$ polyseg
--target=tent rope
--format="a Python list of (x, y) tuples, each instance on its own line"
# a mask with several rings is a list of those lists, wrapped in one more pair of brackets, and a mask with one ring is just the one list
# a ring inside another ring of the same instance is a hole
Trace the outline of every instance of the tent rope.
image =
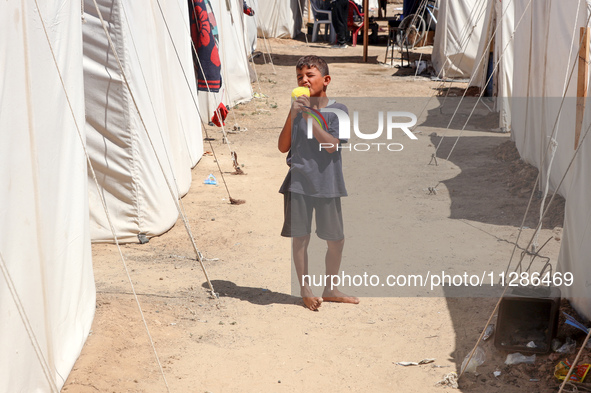
[[(156, 127), (163, 145), (165, 145), (165, 141), (160, 124), (152, 98), (152, 94), (150, 94), (148, 83), (143, 69), (132, 32), (130, 27), (129, 31), (132, 45), (138, 61), (140, 74), (141, 74), (150, 104), (156, 123)], [(176, 189), (177, 195), (181, 196), (174, 169), (168, 150), (164, 148), (164, 152)], [(193, 163), (193, 158), (191, 154), (188, 141), (187, 141), (185, 133), (183, 132), (183, 137), (189, 158)], [(129, 28), (129, 19), (124, 5), (121, 3), (121, 7)], [(179, 196), (179, 202), (183, 203), (182, 200)]]
[[(534, 18), (530, 18), (530, 27), (529, 41), (528, 64), (527, 83), (526, 90), (528, 97), (531, 91), (532, 73), (532, 68), (533, 38), (533, 26)], [(528, 127), (529, 112), (529, 108), (530, 100), (528, 99), (525, 104), (525, 121), (524, 128), (527, 129)], [(525, 143), (525, 133), (523, 133), (523, 138), (522, 143)]]
[[(255, 75), (255, 77), (257, 85), (259, 92), (259, 98), (263, 98), (266, 96), (265, 95), (262, 91), (261, 86), (256, 68), (256, 65), (254, 61), (254, 57), (252, 56), (252, 52), (250, 48), (250, 45), (247, 45), (246, 38), (244, 34), (242, 34), (242, 39), (243, 43), (249, 54), (248, 56), (247, 54), (248, 63), (252, 63), (252, 68)], [(256, 27), (256, 18), (253, 18), (254, 23), (257, 30), (258, 32), (258, 27)], [(246, 27), (243, 23), (243, 29)], [(244, 22), (244, 16), (243, 18), (243, 22)]]
[[(570, 170), (577, 156), (581, 149), (584, 140), (591, 130), (591, 123), (587, 128), (583, 137), (568, 165), (558, 185), (552, 194), (551, 198), (547, 206), (542, 213), (535, 231), (525, 249), (529, 249), (537, 235), (541, 229), (541, 222), (548, 212), (553, 201)], [(492, 319), (497, 310), (503, 295), (507, 292), (508, 287), (506, 286), (490, 317), (481, 334), (470, 354), (470, 360), (473, 355), (483, 336), (486, 328)], [(571, 371), (576, 365), (580, 354), (591, 334), (591, 330), (590, 330), (581, 349), (571, 367)], [(562, 110), (562, 105), (564, 102), (566, 95), (566, 90), (565, 88), (563, 95), (561, 104), (555, 125), (558, 123), (558, 119)], [(523, 254), (514, 271), (520, 268), (525, 254)], [(511, 264), (514, 253), (512, 253), (505, 275), (506, 276)], [(569, 78), (568, 86), (574, 72), (575, 64), (573, 63), (572, 69)], [(521, 225), (519, 231), (519, 235), (514, 246), (516, 246), (523, 229), (523, 225)], [(529, 210), (530, 205), (528, 204), (523, 220), (524, 223)], [(554, 133), (558, 130), (555, 126), (550, 140), (554, 140)], [(530, 197), (530, 204), (535, 191), (535, 184)], [(588, 25), (591, 19), (591, 15), (590, 13), (585, 25)], [(536, 179), (536, 185), (540, 178), (540, 171)], [(581, 39), (579, 47), (583, 44)], [(563, 383), (561, 390), (564, 388), (565, 384)], [(549, 143), (547, 150), (551, 147)], [(463, 374), (464, 370), (462, 370), (460, 376)], [(548, 155), (544, 154), (544, 158)], [(568, 377), (564, 381), (568, 381)], [(542, 163), (542, 168), (545, 163)]]
[[(466, 49), (471, 39), (478, 24), (482, 18), (486, 16), (486, 6), (487, 0), (480, 0), (481, 4), (477, 3), (474, 8), (473, 12), (470, 16), (468, 24), (467, 22), (461, 32), (460, 39), (460, 49), (456, 44), (456, 51), (459, 51), (461, 54), (459, 62), (457, 67), (459, 68), (463, 61), (465, 57)], [(451, 78), (448, 80), (442, 80), (442, 88), (445, 88), (445, 84), (449, 82), (449, 86), (444, 97), (443, 104), (445, 104), (452, 86), (456, 83), (455, 79)], [(473, 20), (475, 11), (478, 10), (479, 13), (474, 21)], [(450, 64), (450, 69), (452, 65), (454, 64)]]
[[(175, 53), (183, 74), (187, 87), (189, 90), (191, 97), (204, 131), (215, 161), (217, 166), (229, 199), (232, 204), (240, 204), (242, 201), (232, 198), (229, 189), (214, 148), (201, 115), (198, 104), (191, 87), (177, 49), (159, 0), (157, 0), (160, 12), (168, 32), (169, 37), (171, 40)], [(230, 150), (230, 154), (233, 160), (236, 172), (241, 173), (237, 170), (240, 169), (236, 160), (236, 153)], [(181, 198), (178, 201), (183, 214), (185, 213), (184, 205)], [(191, 45), (195, 55), (198, 54), (191, 39)], [(183, 20), (186, 22), (183, 11), (179, 8)], [(205, 79), (209, 93), (211, 93), (207, 79)], [(222, 130), (228, 144), (227, 137), (224, 131), (222, 123)], [(189, 36), (191, 31), (185, 23)], [(198, 56), (196, 56), (199, 66), (201, 66)], [(218, 110), (216, 109), (219, 118), (221, 118)], [(189, 226), (188, 221), (185, 226)], [(213, 295), (215, 292), (211, 291)], [(203, 69), (201, 67), (202, 72), (203, 74)], [(181, 6), (177, 3), (179, 7)]]
[[(540, 206), (540, 217), (543, 216), (542, 215), (549, 189), (550, 175), (557, 149), (558, 143), (555, 136), (553, 136), (550, 141), (551, 156), (550, 161), (546, 170), (546, 181), (542, 200)], [(576, 33), (576, 20), (573, 24), (572, 37), (569, 49), (569, 53), (567, 65), (567, 69), (571, 68), (571, 61)], [(570, 78), (568, 73), (565, 73), (565, 77), (563, 89), (563, 97), (566, 97), (568, 86), (570, 83)], [(536, 251), (538, 245), (539, 231), (532, 244), (532, 251)], [(579, 0), (577, 4), (577, 10), (575, 14), (575, 19), (579, 12), (581, 4), (581, 0)], [(558, 125), (560, 117), (560, 111), (557, 116), (557, 123), (555, 126), (558, 132)], [(548, 27), (546, 34), (546, 42), (548, 42), (549, 31)], [(549, 26), (550, 22), (549, 15), (552, 13), (548, 12), (548, 16), (547, 25)], [(541, 229), (542, 222), (540, 218), (538, 225)], [(574, 70), (573, 66), (570, 76), (572, 77)]]
[[(564, 88), (562, 99), (553, 129), (553, 131), (550, 137), (550, 141), (555, 140), (555, 136), (558, 130), (558, 125), (560, 117), (566, 96), (567, 91)], [(546, 147), (546, 151), (543, 156), (541, 166), (543, 169), (545, 166), (545, 161), (548, 154), (548, 150), (552, 147), (552, 144), (548, 144)], [(538, 232), (538, 228), (541, 228), (541, 223), (543, 218), (549, 207), (551, 202), (553, 199), (556, 191), (548, 204), (548, 208), (544, 211), (544, 215), (541, 216), (539, 220), (538, 225), (534, 234)], [(536, 181), (536, 184), (532, 190), (532, 193), (530, 197), (530, 203), (535, 191), (536, 186), (539, 182), (541, 171), (539, 171)], [(571, 80), (574, 73), (575, 65), (577, 65), (573, 63), (570, 74), (568, 77), (568, 81), (567, 86), (569, 85)], [(531, 3), (531, 0), (526, 7), (522, 16), (519, 21), (520, 23), (526, 12), (528, 10)], [(529, 210), (529, 203), (528, 206), (524, 216), (524, 222)], [(501, 55), (497, 64), (502, 58), (507, 47), (505, 49)], [(587, 20), (587, 25), (591, 19), (591, 13)], [(532, 242), (531, 239), (526, 249), (530, 249), (529, 248)], [(519, 231), (520, 235), (523, 228), (523, 225), (521, 225)], [(515, 27), (515, 32), (520, 24), (519, 23)], [(514, 31), (512, 35), (510, 42), (514, 37)], [(582, 39), (579, 43), (579, 48), (582, 44)], [(521, 267), (521, 260), (517, 267)], [(466, 122), (466, 125), (469, 120), (469, 118)], [(560, 186), (560, 184), (557, 188), (557, 191)], [(507, 269), (508, 271), (510, 264)], [(552, 159), (554, 156), (552, 154)], [(532, 240), (534, 238), (532, 235)], [(449, 160), (449, 154), (448, 157)], [(508, 46), (509, 42), (507, 45)], [(457, 144), (457, 139), (456, 142)], [(451, 151), (450, 154), (451, 156)], [(570, 169), (570, 164), (569, 167)]]
[[(250, 51), (250, 46), (247, 45), (246, 39), (243, 34), (243, 39), (245, 47), (250, 53), (247, 57), (248, 58), (248, 62), (252, 64), (252, 69), (254, 73), (258, 90), (258, 98), (254, 92), (252, 97), (261, 99), (269, 97), (263, 93), (255, 61), (253, 55), (254, 51)], [(255, 101), (256, 111), (266, 111), (263, 109), (259, 106), (259, 102)], [(241, 131), (234, 129), (228, 133), (237, 133)], [(256, 20), (254, 17), (253, 19), (255, 22), (256, 27)], [(268, 99), (266, 102), (268, 103)]]
[[(267, 50), (267, 54), (269, 58), (269, 61), (272, 66), (273, 70), (273, 74), (276, 75), (277, 73), (272, 59), (271, 52), (270, 44), (268, 42), (265, 31), (265, 30), (264, 26), (261, 30), (263, 36), (263, 40), (265, 47)], [(263, 54), (263, 59), (266, 63), (265, 55), (265, 51), (261, 51)], [(255, 19), (259, 16), (258, 12), (256, 15), (255, 13)], [(261, 22), (257, 23), (257, 26), (261, 24), (259, 23)], [(258, 29), (257, 27), (257, 31), (258, 33)]]
[(51, 369), (48, 364), (32, 327), (15, 285), (9, 272), (1, 252), (0, 253), (0, 269), (5, 280), (11, 296), (17, 309), (30, 341), (48, 384), (52, 393), (60, 393), (52, 374)]
[[(588, 135), (591, 129), (591, 123), (587, 128), (573, 156), (570, 161), (568, 166), (550, 200), (540, 220), (543, 219), (548, 212), (553, 201), (572, 166), (576, 157), (581, 149), (584, 140)], [(506, 286), (498, 301), (478, 339), (470, 354), (468, 361), (466, 363), (466, 367), (481, 341), (487, 326), (488, 326), (497, 311), (501, 301), (509, 286)], [(525, 249), (529, 249), (536, 235), (540, 228), (537, 227)], [(579, 352), (579, 355), (585, 346), (588, 339), (591, 334), (591, 328), (584, 343)], [(524, 253), (514, 271), (517, 271), (517, 267), (520, 267), (525, 254)], [(571, 371), (575, 367), (579, 356), (577, 356), (571, 367)], [(465, 368), (459, 374), (458, 379), (463, 375)], [(530, 197), (530, 203), (535, 190), (535, 186)], [(528, 211), (526, 210), (523, 221), (527, 215)], [(521, 226), (520, 229), (519, 234), (521, 234), (523, 226)], [(514, 245), (517, 246), (517, 239)], [(536, 181), (539, 179), (539, 173)], [(509, 266), (512, 262), (510, 259)], [(513, 257), (513, 253), (511, 257)]]
[[(478, 98), (465, 122), (448, 155), (446, 160), (450, 160), (449, 159), (476, 109), (484, 94), (484, 88), (479, 94)], [(497, 69), (509, 46), (514, 37), (515, 32), (519, 26), (525, 14), (525, 11), (521, 16), (510, 38), (500, 54), (499, 58), (496, 62), (492, 72), (485, 85), (485, 86), (489, 83)], [(459, 110), (468, 90), (466, 89), (463, 94), (452, 115), (446, 129), (449, 129), (456, 115)], [(494, 38), (496, 37), (500, 24), (498, 23), (485, 48), (489, 48)], [(479, 68), (487, 54), (486, 50), (480, 58), (478, 63), (475, 68)], [(438, 144), (432, 157), (436, 155), (445, 137), (444, 134)], [(475, 75), (472, 75), (468, 84), (469, 87), (473, 81)], [(510, 1), (501, 18), (505, 15), (511, 1)], [(530, 7), (532, 0), (529, 0), (526, 10)], [(439, 182), (435, 188), (441, 183)]]
[[(57, 385), (53, 375), (51, 366), (45, 357), (37, 339), (37, 337), (32, 327), (15, 285), (13, 281), (7, 266), (1, 253), (0, 254), (0, 267), (9, 289), (10, 294), (18, 311), (36, 356), (42, 369), (43, 373), (51, 391), (58, 392)], [(40, 9), (36, 3), (39, 15), (44, 28), (44, 32), (48, 38), (44, 23)], [(29, 133), (31, 133), (33, 128), (31, 116), (29, 116)], [(30, 63), (27, 50), (24, 53), (25, 63)], [(23, 32), (26, 32), (26, 17), (23, 17)], [(21, 7), (23, 11), (27, 9), (22, 1)], [(30, 85), (30, 80), (26, 77), (25, 84)], [(48, 342), (48, 346), (51, 347), (51, 342)], [(37, 211), (39, 208), (36, 203)]]
[[(140, 70), (145, 85), (148, 92), (148, 96), (156, 122), (156, 124), (163, 146), (165, 143), (160, 124), (152, 98), (151, 94), (149, 92), (148, 85), (143, 69), (139, 60), (139, 56), (133, 35), (130, 29), (131, 39), (137, 57)], [(180, 196), (180, 192), (174, 169), (170, 157), (168, 150), (164, 148), (164, 153), (168, 163), (169, 169), (172, 175), (178, 197), (178, 202), (182, 211), (181, 217), (187, 216), (183, 201)], [(183, 132), (186, 149), (187, 147), (187, 154), (193, 163), (193, 158), (190, 153), (189, 144)], [(186, 75), (177, 51), (177, 58), (186, 81)], [(123, 14), (128, 22), (129, 20), (125, 8), (122, 3)], [(197, 109), (196, 107), (198, 116), (201, 117), (198, 107)], [(176, 52), (176, 46), (170, 36), (175, 50)], [(226, 190), (229, 196), (229, 191), (226, 184)], [(207, 258), (204, 258), (201, 253), (202, 259), (207, 260)], [(188, 91), (192, 94), (190, 87)], [(188, 221), (186, 226), (189, 226)], [(188, 81), (187, 82), (187, 86), (189, 86)]]
[(99, 8), (96, 0), (93, 0), (96, 10), (109, 43), (111, 49), (116, 60), (124, 82), (127, 88), (135, 108), (138, 114), (140, 121), (157, 160), (160, 169), (166, 182), (167, 186), (180, 216), (184, 224), (198, 261), (209, 285), (212, 296), (216, 297), (213, 287), (203, 263), (203, 258), (201, 253), (198, 249), (192, 233), (187, 219), (179, 205), (177, 197), (174, 192), (164, 169), (146, 125), (132, 90), (121, 62), (111, 38), (106, 25)]
[[(460, 133), (457, 137), (446, 159), (449, 164), (449, 159), (465, 130), (474, 113), (484, 94), (484, 89), (479, 94), (478, 98), (460, 131)], [(490, 82), (505, 54), (510, 44), (514, 37), (516, 31), (525, 15), (525, 10), (515, 27), (515, 28), (510, 38), (501, 53), (497, 61), (496, 61), (490, 76), (486, 81), (485, 86)], [(446, 128), (449, 129), (453, 120), (459, 109), (463, 100), (468, 92), (466, 88)], [(436, 155), (445, 137), (443, 134), (432, 156), (431, 160), (436, 159)], [(499, 24), (498, 25), (488, 42), (486, 47), (489, 47), (498, 30)], [(486, 55), (485, 52), (481, 57), (476, 68), (478, 68)], [(532, 0), (530, 0), (526, 6), (526, 10), (529, 9)], [(436, 186), (429, 188), (435, 190), (441, 183), (440, 181)], [(469, 85), (474, 78), (473, 74), (469, 83)]]
[[(227, 144), (236, 174), (244, 174), (237, 160), (237, 154), (230, 147), (230, 142), (227, 135), (219, 108), (217, 106), (214, 111), (217, 115), (220, 122), (223, 137), (223, 141)], [(191, 40), (191, 47), (195, 56), (195, 58), (205, 81), (208, 93), (213, 95), (216, 102), (223, 101), (216, 96), (220, 93), (212, 92), (209, 85), (209, 82), (206, 77), (203, 68), (193, 41)], [(161, 13), (161, 14), (170, 37), (173, 42), (172, 36), (167, 22), (161, 7), (160, 0), (157, 0)], [(202, 117), (200, 117), (208, 141), (213, 154), (215, 155), (214, 149), (208, 134), (207, 129)], [(230, 195), (227, 185), (220, 166), (218, 164), (222, 178), (231, 202), (234, 200)], [(189, 36), (191, 35), (189, 26), (185, 24)], [(218, 42), (214, 40), (219, 52), (221, 50)], [(195, 105), (198, 109), (198, 104), (194, 97), (192, 97)], [(198, 17), (194, 9), (190, 11), (195, 15), (196, 20)], [(174, 46), (177, 57), (180, 60), (176, 46)], [(228, 73), (224, 72), (227, 81)], [(229, 102), (228, 95), (225, 99)], [(188, 79), (186, 81), (188, 86), (189, 84)], [(186, 22), (186, 17), (182, 19)]]
[[(167, 392), (171, 392), (170, 391), (154, 342), (149, 329), (138, 297), (119, 243), (103, 194), (98, 192), (99, 197), (107, 218), (117, 248), (137, 306), (152, 349), (166, 388)], [(77, 132), (83, 150), (91, 173), (97, 190), (101, 190), (86, 146), (85, 141), (76, 118), (61, 72), (44, 22), (44, 18), (40, 14), (40, 18), (50, 51), (67, 101)], [(103, 29), (105, 27), (97, 2), (93, 0), (96, 8), (103, 23)], [(38, 0), (34, 0), (39, 13)]]
[[(553, 194), (547, 207), (544, 211), (539, 220), (535, 235), (541, 227), (541, 223), (551, 204), (555, 196), (566, 176), (581, 146), (578, 146), (561, 180)], [(555, 141), (557, 130), (558, 132), (558, 123), (566, 97), (566, 90), (565, 88), (563, 95), (561, 103), (553, 129), (553, 131), (550, 137), (550, 141)], [(548, 150), (554, 148), (552, 142), (546, 146), (546, 150), (542, 158), (541, 168), (545, 168), (545, 161), (548, 154)], [(576, 64), (574, 62), (569, 77), (569, 85), (572, 78)], [(587, 20), (587, 24), (591, 19), (591, 13)], [(591, 124), (584, 135), (586, 136), (591, 126)], [(535, 185), (532, 191), (532, 197), (535, 191)], [(529, 248), (532, 242), (531, 240), (526, 248)], [(541, 175), (541, 170), (538, 174), (538, 180)], [(547, 168), (548, 176), (551, 168)], [(582, 39), (578, 45), (581, 46), (582, 44)], [(554, 154), (552, 154), (551, 159), (554, 159)]]
[(544, 191), (542, 200), (540, 204), (540, 219), (538, 222), (538, 230), (532, 244), (532, 251), (535, 253), (538, 247), (539, 231), (541, 229), (542, 223), (541, 217), (542, 217), (544, 209), (546, 199), (548, 195), (550, 179), (551, 168), (552, 168), (558, 145), (558, 144), (554, 136), (550, 141), (551, 155), (550, 160), (548, 164), (548, 168), (546, 170), (546, 179)]
[[(457, 66), (461, 65), (464, 59), (467, 46), (476, 26), (480, 20), (485, 14), (483, 10), (474, 23), (466, 24), (466, 28), (461, 31), (459, 43), (460, 47), (456, 46), (456, 50), (460, 52), (461, 55)], [(432, 100), (437, 94), (437, 92), (445, 88), (446, 80), (442, 80), (428, 99), (416, 118), (420, 119)], [(446, 58), (437, 76), (437, 79), (442, 79), (444, 71), (451, 69), (453, 65), (450, 58)], [(444, 97), (443, 105), (444, 105), (452, 85), (456, 82), (452, 79)], [(413, 132), (418, 127), (418, 123), (412, 128)], [(435, 155), (433, 155), (431, 160), (437, 162)], [(468, 28), (470, 24), (472, 28), (468, 34)]]
[[(210, 137), (209, 137), (207, 129), (200, 112), (199, 107), (188, 80), (177, 49), (168, 24), (159, 0), (157, 0), (160, 12), (166, 27), (176, 55), (192, 99), (194, 105), (201, 121), (203, 130), (206, 135), (206, 139), (212, 152), (214, 159), (231, 204), (238, 204), (243, 203), (243, 201), (232, 198), (224, 175), (222, 170)], [(236, 159), (236, 153), (229, 148), (229, 143), (222, 124), (222, 130), (232, 158), (234, 167), (237, 174), (242, 173), (240, 168)], [(191, 39), (191, 46), (203, 74), (203, 69), (199, 60), (196, 49)], [(213, 94), (210, 89), (208, 82), (204, 75), (207, 88), (209, 93)], [(179, 199), (180, 207), (184, 213), (184, 205), (181, 199)], [(183, 11), (179, 8), (183, 20), (186, 22)], [(190, 37), (190, 30), (186, 23), (185, 26)], [(218, 108), (216, 110), (219, 119), (221, 119)], [(189, 225), (187, 221), (186, 226)], [(181, 6), (177, 3), (179, 7)]]
[[(459, 49), (456, 44), (456, 50), (460, 52), (461, 54), (458, 64), (458, 68), (466, 57), (465, 55), (467, 47), (474, 33), (474, 31), (480, 21), (486, 14), (486, 7), (482, 5), (474, 8), (480, 11), (474, 22), (470, 18), (471, 23), (467, 23), (461, 33), (460, 44)], [(437, 89), (446, 89), (446, 92), (442, 105), (444, 105), (448, 97), (454, 83), (458, 83), (454, 79), (450, 78), (449, 80), (442, 80)], [(445, 62), (438, 74), (438, 79), (441, 79), (442, 74), (445, 69)], [(450, 62), (448, 69), (454, 66), (449, 58), (448, 58), (445, 60)], [(445, 86), (449, 81), (449, 86), (446, 88)], [(487, 0), (482, 0), (483, 5)], [(473, 13), (469, 17), (474, 18)], [(496, 28), (493, 34), (493, 37), (496, 33)], [(471, 28), (468, 34), (468, 30), (471, 26)], [(427, 104), (423, 110), (425, 110), (428, 104)], [(504, 16), (507, 9), (503, 13)], [(471, 80), (467, 83), (470, 84)], [(490, 40), (488, 44), (490, 46)], [(436, 94), (435, 93), (431, 98)]]
[[(226, 3), (227, 11), (230, 15), (232, 24), (234, 25), (237, 23), (233, 17), (231, 4), (227, 1)], [(222, 58), (223, 56), (222, 66), (226, 75), (228, 75), (226, 63), (226, 57), (225, 52), (222, 51)], [(238, 122), (234, 108), (232, 108), (231, 113), (234, 120), (234, 124), (237, 128)], [(226, 101), (231, 104), (229, 93), (229, 88), (225, 88), (224, 91), (226, 97)], [(236, 28), (231, 28), (232, 31), (235, 37), (238, 41), (241, 41)], [(224, 35), (222, 25), (221, 23), (219, 27), (220, 31), (220, 35)], [(247, 61), (245, 64), (248, 72), (248, 60), (240, 56), (238, 57)], [(220, 10), (220, 14), (221, 16), (223, 11), (222, 8), (221, 3), (218, 3)], [(242, 41), (245, 45), (246, 50), (246, 46), (244, 38), (244, 34), (242, 34)], [(241, 16), (240, 21), (243, 21), (242, 10), (240, 10)], [(235, 159), (235, 154), (231, 156)]]

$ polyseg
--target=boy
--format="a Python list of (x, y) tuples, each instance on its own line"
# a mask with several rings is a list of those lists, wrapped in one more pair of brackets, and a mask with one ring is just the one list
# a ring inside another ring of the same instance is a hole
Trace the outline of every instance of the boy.
[[(309, 87), (311, 97), (301, 96), (295, 100), (279, 137), (278, 148), (283, 153), (289, 152), (288, 157), (289, 171), (280, 189), (284, 195), (285, 219), (281, 236), (291, 237), (294, 263), (301, 289), (301, 295), (306, 307), (314, 311), (318, 309), (323, 301), (350, 303), (357, 304), (360, 299), (345, 295), (328, 282), (321, 297), (317, 297), (313, 294), (308, 281), (304, 281), (304, 275), (308, 275), (308, 257), (307, 250), (310, 239), (312, 211), (315, 210), (317, 234), (320, 238), (327, 241), (328, 248), (325, 258), (326, 276), (338, 275), (344, 243), (343, 223), (341, 210), (340, 197), (347, 195), (342, 172), (341, 153), (337, 148), (343, 140), (339, 140), (339, 123), (336, 113), (321, 113), (326, 122), (312, 120), (312, 128), (313, 138), (307, 138), (307, 126), (310, 113), (325, 108), (339, 109), (348, 112), (346, 107), (328, 99), (326, 91), (331, 79), (326, 61), (317, 56), (306, 56), (299, 59), (296, 65), (296, 71), (298, 86)], [(314, 117), (319, 118), (317, 111)]]

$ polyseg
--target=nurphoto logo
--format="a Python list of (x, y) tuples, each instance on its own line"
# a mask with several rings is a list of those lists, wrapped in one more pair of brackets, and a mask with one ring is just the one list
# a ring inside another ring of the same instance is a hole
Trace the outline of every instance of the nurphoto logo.
[[(418, 139), (410, 129), (417, 123), (417, 116), (410, 112), (394, 111), (379, 111), (377, 115), (378, 119), (378, 127), (375, 132), (365, 133), (360, 130), (359, 123), (359, 111), (353, 111), (353, 131), (356, 136), (363, 140), (376, 140), (381, 137), (384, 131), (384, 121), (386, 124), (386, 139), (391, 142), (393, 135), (393, 130), (400, 129), (412, 140)], [(339, 140), (349, 140), (351, 136), (351, 121), (349, 116), (344, 110), (333, 108), (322, 108), (314, 111), (314, 116), (309, 116), (307, 124), (307, 135), (308, 139), (313, 139), (313, 132), (312, 128), (314, 119), (323, 129), (327, 129), (327, 123), (322, 113), (333, 113), (337, 116), (339, 123)], [(380, 148), (390, 151), (402, 151), (404, 146), (400, 143), (375, 143), (365, 143), (345, 144), (336, 146), (337, 150), (345, 150), (364, 151), (375, 150), (380, 151)], [(336, 147), (331, 143), (319, 143), (319, 150), (326, 149), (330, 149)], [(399, 121), (405, 119), (407, 121)]]

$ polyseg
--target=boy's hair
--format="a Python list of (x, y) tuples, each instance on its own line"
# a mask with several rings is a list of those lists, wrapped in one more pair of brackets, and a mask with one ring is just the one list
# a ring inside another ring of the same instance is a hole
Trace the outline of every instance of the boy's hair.
[(300, 70), (304, 67), (308, 67), (309, 68), (314, 67), (318, 69), (322, 76), (329, 75), (329, 68), (325, 60), (318, 56), (314, 55), (309, 55), (300, 58), (297, 63), (296, 66), (297, 69)]

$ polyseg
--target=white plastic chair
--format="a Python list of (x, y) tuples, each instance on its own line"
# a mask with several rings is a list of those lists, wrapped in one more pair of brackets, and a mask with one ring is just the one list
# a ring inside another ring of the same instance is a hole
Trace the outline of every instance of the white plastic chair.
[(318, 33), (319, 25), (325, 24), (325, 40), (328, 32), (328, 41), (333, 44), (336, 40), (336, 36), (332, 22), (332, 10), (323, 10), (318, 8), (315, 0), (311, 0), (310, 3), (312, 8), (314, 19), (313, 31), (312, 38), (311, 42), (316, 42), (318, 38)]

